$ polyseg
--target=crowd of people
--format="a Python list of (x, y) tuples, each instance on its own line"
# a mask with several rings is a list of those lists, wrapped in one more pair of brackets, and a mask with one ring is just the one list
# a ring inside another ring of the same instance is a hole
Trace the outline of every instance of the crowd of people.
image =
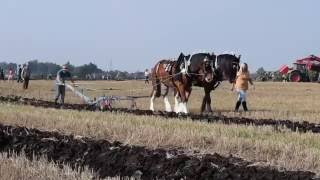
[[(19, 66), (18, 64), (16, 71), (14, 71), (12, 67), (9, 67), (6, 72), (8, 73), (6, 74), (4, 69), (0, 67), (0, 80), (5, 81), (7, 81), (11, 83), (15, 81), (16, 79), (17, 83), (22, 83), (23, 85), (23, 89), (28, 89), (31, 75), (31, 70), (28, 65), (29, 64), (20, 64)], [(56, 80), (56, 91), (55, 102), (56, 104), (60, 98), (60, 102), (63, 106), (64, 103), (65, 91), (65, 80), (69, 78), (73, 82), (72, 76), (68, 69), (67, 65), (63, 65), (61, 71), (60, 69), (57, 73)]]
[(6, 74), (4, 69), (0, 67), (0, 80), (4, 81), (6, 80), (9, 82), (13, 82), (16, 78), (18, 84), (19, 83), (23, 83), (23, 89), (28, 89), (30, 77), (31, 75), (31, 71), (28, 65), (28, 64), (23, 64), (18, 65), (16, 72), (12, 67), (9, 67)]
[[(235, 90), (238, 97), (235, 106), (235, 111), (238, 111), (242, 104), (244, 111), (248, 111), (247, 102), (247, 91), (249, 87), (249, 83), (253, 85), (252, 79), (251, 78), (247, 63), (242, 63), (237, 74), (235, 82), (233, 84), (231, 91)], [(23, 83), (23, 89), (28, 89), (31, 71), (27, 63), (22, 65), (18, 65), (16, 72), (11, 67), (7, 71), (7, 75), (5, 75), (4, 69), (0, 68), (0, 80), (5, 81), (7, 77), (8, 82), (13, 82), (15, 78), (18, 83)], [(60, 99), (60, 104), (64, 105), (65, 91), (65, 81), (69, 78), (73, 84), (74, 82), (72, 76), (67, 66), (68, 65), (63, 65), (61, 70), (57, 71), (56, 82), (56, 90), (55, 103), (57, 104)], [(144, 73), (145, 79), (145, 84), (149, 84), (150, 71), (147, 68)]]

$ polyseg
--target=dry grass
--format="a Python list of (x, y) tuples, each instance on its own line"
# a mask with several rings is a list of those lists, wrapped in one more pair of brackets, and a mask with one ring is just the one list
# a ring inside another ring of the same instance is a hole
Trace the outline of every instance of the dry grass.
[(0, 175), (1, 173), (0, 179), (5, 180), (15, 180), (26, 179), (41, 180), (46, 179), (55, 180), (59, 179), (74, 180), (74, 179), (85, 180), (92, 179), (94, 176), (90, 171), (86, 170), (82, 173), (75, 171), (73, 171), (70, 167), (66, 166), (59, 167), (55, 164), (51, 162), (48, 162), (45, 158), (41, 158), (38, 160), (33, 161), (29, 161), (24, 155), (16, 155), (8, 156), (7, 153), (0, 153)]
[[(225, 82), (216, 90), (212, 94), (214, 111), (229, 116), (244, 116), (254, 118), (290, 119), (291, 120), (303, 120), (313, 122), (320, 123), (320, 108), (319, 84), (313, 83), (278, 83), (272, 82), (260, 83), (256, 83), (256, 90), (250, 90), (248, 99), (249, 103), (250, 112), (241, 114), (233, 112), (236, 95), (230, 91), (231, 85)], [(151, 85), (145, 85), (143, 81), (93, 81), (89, 82), (79, 82), (83, 83), (82, 87), (92, 89), (90, 90), (84, 90), (85, 94), (86, 94), (93, 98), (103, 95), (119, 95), (126, 96), (128, 95), (143, 96), (149, 95), (151, 91)], [(22, 90), (21, 85), (16, 83), (8, 83), (0, 82), (0, 95), (16, 94), (26, 97), (32, 97), (52, 101), (55, 93), (54, 88), (54, 81), (31, 81), (30, 89), (26, 91)], [(190, 99), (189, 107), (192, 112), (199, 112), (201, 101), (204, 93), (202, 89), (195, 86)], [(137, 100), (138, 108), (143, 109), (149, 109), (149, 98)], [(67, 92), (66, 102), (81, 103), (78, 97), (77, 97), (70, 92)], [(157, 99), (155, 105), (155, 109), (163, 110), (164, 107), (162, 99)], [(119, 107), (129, 107), (129, 105), (125, 102), (115, 103)], [(121, 89), (112, 91), (106, 90), (106, 88)]]
[(117, 140), (128, 144), (141, 145), (147, 146), (153, 148), (163, 147), (167, 148), (180, 147), (185, 149), (198, 150), (204, 153), (220, 153), (225, 155), (234, 154), (249, 160), (256, 161), (263, 161), (273, 165), (284, 167), (293, 170), (309, 170), (315, 172), (320, 173), (320, 144), (319, 139), (320, 135), (309, 133), (304, 134), (294, 133), (284, 130), (281, 132), (275, 132), (271, 127), (259, 127), (216, 124), (211, 124), (188, 121), (180, 121), (176, 119), (162, 119), (157, 117), (143, 116), (135, 116), (127, 114), (121, 114), (97, 112), (82, 112), (66, 110), (45, 109), (26, 106), (6, 105), (2, 104), (0, 107), (0, 122), (7, 124), (15, 124), (24, 126), (50, 130), (56, 130), (67, 133), (111, 140)]
[[(35, 180), (45, 180), (43, 179), (50, 180), (81, 180), (98, 179), (94, 174), (94, 173), (87, 169), (82, 170), (81, 172), (79, 171), (72, 170), (69, 166), (65, 165), (57, 165), (52, 162), (48, 162), (46, 158), (43, 157), (36, 160), (31, 161), (23, 154), (18, 155), (14, 154), (10, 154), (10, 156), (6, 153), (0, 153), (0, 180), (28, 180), (26, 179)], [(105, 178), (105, 180), (130, 180), (135, 178), (114, 177), (112, 178)]]

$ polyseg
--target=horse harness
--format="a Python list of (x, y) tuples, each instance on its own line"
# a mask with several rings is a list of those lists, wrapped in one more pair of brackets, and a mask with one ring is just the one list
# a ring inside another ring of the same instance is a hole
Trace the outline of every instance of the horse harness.
[(172, 60), (168, 60), (167, 63), (163, 63), (162, 65), (165, 71), (169, 73), (171, 76), (172, 74), (172, 70), (176, 62), (177, 61)]
[[(189, 71), (189, 67), (191, 63), (191, 60), (193, 56), (192, 54), (190, 57), (189, 55), (189, 58), (184, 57), (183, 63), (180, 64), (181, 73), (188, 75), (186, 76), (197, 75), (202, 75), (204, 74), (190, 73)], [(209, 63), (209, 64), (211, 67), (213, 73), (215, 71), (215, 67), (214, 63)], [(203, 60), (206, 63), (211, 60), (207, 57), (209, 56), (205, 56)], [(203, 73), (206, 73), (206, 66), (204, 70), (205, 72)]]

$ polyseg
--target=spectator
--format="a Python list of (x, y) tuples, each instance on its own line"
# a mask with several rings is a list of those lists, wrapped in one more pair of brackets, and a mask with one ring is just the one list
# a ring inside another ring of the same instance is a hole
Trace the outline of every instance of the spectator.
[(21, 77), (22, 69), (23, 68), (21, 64), (19, 64), (17, 70), (17, 81), (18, 83), (22, 82), (22, 77), (21, 79), (22, 75)]
[(23, 89), (28, 89), (29, 82), (31, 74), (31, 73), (30, 69), (28, 65), (24, 64), (22, 69), (21, 76), (21, 81), (23, 81)]
[(145, 84), (149, 84), (149, 76), (150, 74), (148, 69), (146, 69), (144, 73), (145, 79)]
[(8, 73), (8, 82), (15, 80), (14, 79), (14, 72), (12, 68), (10, 66)]

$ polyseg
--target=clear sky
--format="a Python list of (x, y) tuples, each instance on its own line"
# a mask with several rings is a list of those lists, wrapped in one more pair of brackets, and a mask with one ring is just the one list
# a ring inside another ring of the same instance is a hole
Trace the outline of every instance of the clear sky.
[(311, 54), (320, 55), (320, 12), (319, 14), (320, 0), (181, 0), (46, 0), (0, 0), (0, 61), (11, 61), (19, 63), (34, 59), (42, 61), (50, 61), (62, 64), (68, 61), (77, 65), (93, 62), (103, 69), (107, 69), (112, 59), (113, 69), (133, 71), (149, 68), (162, 58), (176, 58), (181, 51), (186, 54), (198, 51), (212, 51), (219, 53), (226, 51), (231, 51), (242, 54), (242, 61), (248, 63), (252, 71), (262, 66), (269, 70), (275, 70), (283, 64), (290, 64), (296, 59)]

